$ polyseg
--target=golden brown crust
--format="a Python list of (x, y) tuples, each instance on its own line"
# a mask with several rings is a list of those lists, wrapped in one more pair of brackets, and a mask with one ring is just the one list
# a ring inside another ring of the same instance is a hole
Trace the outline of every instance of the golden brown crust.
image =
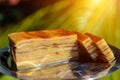
[(96, 37), (96, 36), (89, 33), (85, 33), (86, 36), (90, 37), (93, 41), (97, 43), (99, 41), (103, 38), (99, 37)]
[(53, 38), (66, 36), (75, 35), (74, 33), (67, 31), (63, 29), (58, 29), (56, 30), (43, 30), (39, 31), (25, 32), (20, 32), (8, 34), (8, 36), (13, 43), (16, 44), (22, 41), (28, 40), (29, 38), (29, 40), (32, 39), (48, 39)]
[(78, 40), (83, 41), (89, 38), (90, 37), (88, 37), (85, 35), (79, 32), (75, 32), (73, 33), (77, 34)]

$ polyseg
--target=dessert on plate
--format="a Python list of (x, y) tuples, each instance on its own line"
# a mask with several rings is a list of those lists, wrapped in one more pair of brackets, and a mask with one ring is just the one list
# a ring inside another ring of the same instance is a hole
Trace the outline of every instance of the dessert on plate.
[[(81, 66), (83, 67), (82, 63), (84, 64), (85, 62), (85, 66), (90, 64), (94, 65), (91, 67), (102, 64), (102, 63), (99, 64), (99, 59), (105, 65), (106, 65), (114, 61), (115, 59), (114, 55), (113, 53), (104, 39), (94, 35), (90, 33), (87, 33), (83, 34), (79, 32), (69, 31), (62, 29), (57, 29), (55, 30), (45, 30), (26, 32), (22, 32), (12, 33), (8, 35), (10, 43), (10, 47), (15, 64), (16, 62), (17, 70), (17, 74), (20, 76), (28, 78), (36, 78), (36, 76), (43, 77), (41, 76), (46, 77), (46, 75), (52, 75), (47, 77), (57, 78), (61, 76), (55, 75), (58, 73), (64, 73), (67, 71), (73, 71), (72, 69), (69, 61), (72, 59), (72, 60), (76, 60), (76, 62), (81, 63), (76, 66)], [(102, 69), (103, 67), (103, 71), (108, 71), (111, 67), (106, 67), (105, 70), (104, 70), (104, 66), (98, 66), (93, 69)], [(84, 70), (87, 70), (88, 72), (92, 69), (86, 69), (82, 68), (81, 71), (84, 72)], [(62, 65), (62, 61), (63, 63), (64, 61), (68, 61), (67, 64)], [(93, 74), (87, 74), (86, 72), (87, 76), (91, 75)], [(75, 67), (75, 65), (72, 65), (72, 67)], [(46, 70), (49, 71), (47, 74)], [(59, 63), (59, 66), (56, 65)], [(72, 73), (71, 78), (72, 76), (74, 77)], [(49, 65), (53, 65), (52, 67)], [(35, 74), (32, 73), (36, 72), (35, 73)]]

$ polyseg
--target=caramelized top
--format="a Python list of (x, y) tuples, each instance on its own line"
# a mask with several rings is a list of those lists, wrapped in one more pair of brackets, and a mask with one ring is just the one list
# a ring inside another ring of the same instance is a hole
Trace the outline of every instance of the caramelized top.
[(102, 40), (102, 38), (94, 35), (90, 33), (85, 33), (85, 35), (86, 35), (92, 39), (92, 41), (97, 42), (101, 40)]
[(83, 41), (89, 38), (89, 37), (79, 32), (74, 32), (77, 34), (78, 38), (79, 41)]
[(23, 41), (30, 39), (48, 39), (52, 38), (61, 37), (73, 35), (77, 35), (75, 33), (67, 31), (63, 29), (59, 29), (55, 30), (43, 30), (39, 31), (25, 32), (20, 32), (8, 34), (9, 39), (15, 44), (19, 42), (25, 40)]

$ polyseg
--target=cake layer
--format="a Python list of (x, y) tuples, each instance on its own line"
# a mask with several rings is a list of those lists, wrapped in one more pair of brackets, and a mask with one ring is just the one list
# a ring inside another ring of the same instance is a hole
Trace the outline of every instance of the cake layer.
[[(41, 50), (38, 50), (26, 53), (22, 53), (16, 54), (16, 58), (17, 62), (25, 59), (27, 60), (26, 57), (27, 55), (27, 58), (31, 57), (29, 58), (34, 59), (34, 57), (41, 57), (42, 59), (42, 57), (47, 55), (47, 54), (51, 55), (50, 54), (52, 55), (54, 53), (58, 54), (66, 52), (69, 53), (73, 53), (74, 55), (74, 52), (78, 52), (79, 53), (78, 49), (77, 48), (71, 49), (72, 48), (68, 48), (63, 50), (61, 48), (60, 50), (62, 51), (57, 50), (59, 51), (55, 50), (50, 52), (45, 52), (44, 50), (44, 53), (40, 52), (42, 53), (38, 52)], [(28, 56), (28, 54), (29, 54), (29, 55)]]
[[(20, 71), (21, 65), (22, 62), (22, 69), (23, 67), (23, 66), (28, 67), (29, 67), (29, 62), (31, 66), (31, 64), (37, 65), (42, 64), (47, 64), (47, 63), (56, 61), (65, 59), (66, 60), (74, 57), (78, 57), (78, 51), (79, 53), (78, 49), (78, 45), (77, 44), (74, 44), (70, 45), (65, 45), (68, 47), (59, 46), (61, 47), (53, 47), (51, 48), (47, 47), (47, 49), (40, 49), (34, 50), (30, 49), (32, 50), (25, 52), (17, 52), (16, 57), (16, 61), (17, 67)], [(27, 55), (27, 59), (26, 57)]]
[(104, 61), (105, 62), (112, 62), (115, 58), (113, 53), (104, 39), (97, 36), (93, 35), (89, 33), (86, 33), (87, 36), (91, 38), (98, 51), (98, 52), (100, 55), (100, 59)]
[(42, 53), (46, 52), (50, 52), (48, 51), (53, 52), (62, 50), (66, 49), (64, 50), (69, 49), (79, 48), (78, 47), (78, 45), (75, 41), (74, 43), (70, 43), (60, 44), (55, 44), (55, 43), (48, 45), (43, 45), (36, 47), (31, 48), (29, 47), (24, 48), (24, 47), (20, 49), (16, 49), (15, 52), (19, 54), (20, 53), (26, 53), (34, 51), (39, 50), (39, 53), (43, 52)]
[[(53, 51), (49, 51), (49, 52), (45, 51), (40, 53), (41, 50), (35, 50), (35, 51), (27, 52), (27, 53), (19, 53), (19, 54), (16, 54), (16, 56), (17, 58), (22, 58), (22, 57), (27, 56), (27, 57), (30, 56), (32, 59), (34, 56), (41, 56), (41, 57), (47, 54), (52, 54), (52, 53), (55, 53), (58, 54), (62, 52), (65, 52), (65, 51), (69, 52), (70, 54), (71, 52), (79, 52), (79, 50), (77, 48), (73, 48), (72, 50), (71, 48), (66, 48), (62, 50), (63, 49), (53, 50)], [(21, 60), (21, 59), (17, 59), (17, 60)], [(28, 54), (30, 54), (28, 55)], [(71, 49), (71, 50), (70, 49)], [(61, 50), (61, 51), (60, 51)]]
[(78, 38), (79, 45), (80, 53), (80, 60), (85, 61), (86, 62), (87, 61), (91, 61), (89, 60), (93, 61), (96, 61), (98, 57), (99, 56), (96, 48), (93, 44), (91, 39), (85, 35), (78, 32), (74, 32), (77, 34)]
[[(28, 68), (28, 69), (32, 67), (37, 67), (37, 66), (46, 64), (57, 61), (66, 60), (71, 60), (69, 59), (73, 58), (77, 59), (79, 55), (78, 52), (79, 51), (71, 51), (67, 50), (67, 51), (56, 52), (52, 53), (44, 53), (44, 55), (40, 54), (35, 55), (37, 54), (30, 54), (28, 55), (26, 54), (24, 55), (19, 54), (15, 55), (20, 57), (15, 59), (17, 59), (17, 61), (16, 62), (18, 70), (20, 70), (20, 71), (24, 69)], [(26, 57), (27, 55), (27, 59)]]

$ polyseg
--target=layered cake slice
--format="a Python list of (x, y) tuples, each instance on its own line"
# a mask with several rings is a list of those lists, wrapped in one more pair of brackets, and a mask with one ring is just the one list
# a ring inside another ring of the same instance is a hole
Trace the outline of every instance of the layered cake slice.
[(102, 38), (89, 33), (84, 34), (91, 38), (94, 44), (95, 45), (100, 56), (100, 59), (105, 62), (112, 62), (115, 58), (113, 53), (104, 39)]
[(40, 65), (49, 63), (55, 61), (66, 60), (70, 60), (68, 59), (78, 57), (78, 52), (79, 54), (78, 48), (77, 35), (75, 33), (71, 32), (62, 29), (58, 29), (56, 30), (45, 30), (29, 32), (22, 32), (12, 33), (8, 35), (9, 37), (10, 45), (13, 57), (16, 64), (18, 70), (22, 70), (36, 67), (40, 66)]
[(92, 40), (87, 36), (79, 32), (74, 32), (77, 34), (78, 38), (79, 45), (80, 51), (79, 57), (80, 59), (78, 60), (86, 62), (87, 61), (88, 62), (92, 61), (96, 61), (97, 60), (99, 55), (96, 48), (93, 44)]

